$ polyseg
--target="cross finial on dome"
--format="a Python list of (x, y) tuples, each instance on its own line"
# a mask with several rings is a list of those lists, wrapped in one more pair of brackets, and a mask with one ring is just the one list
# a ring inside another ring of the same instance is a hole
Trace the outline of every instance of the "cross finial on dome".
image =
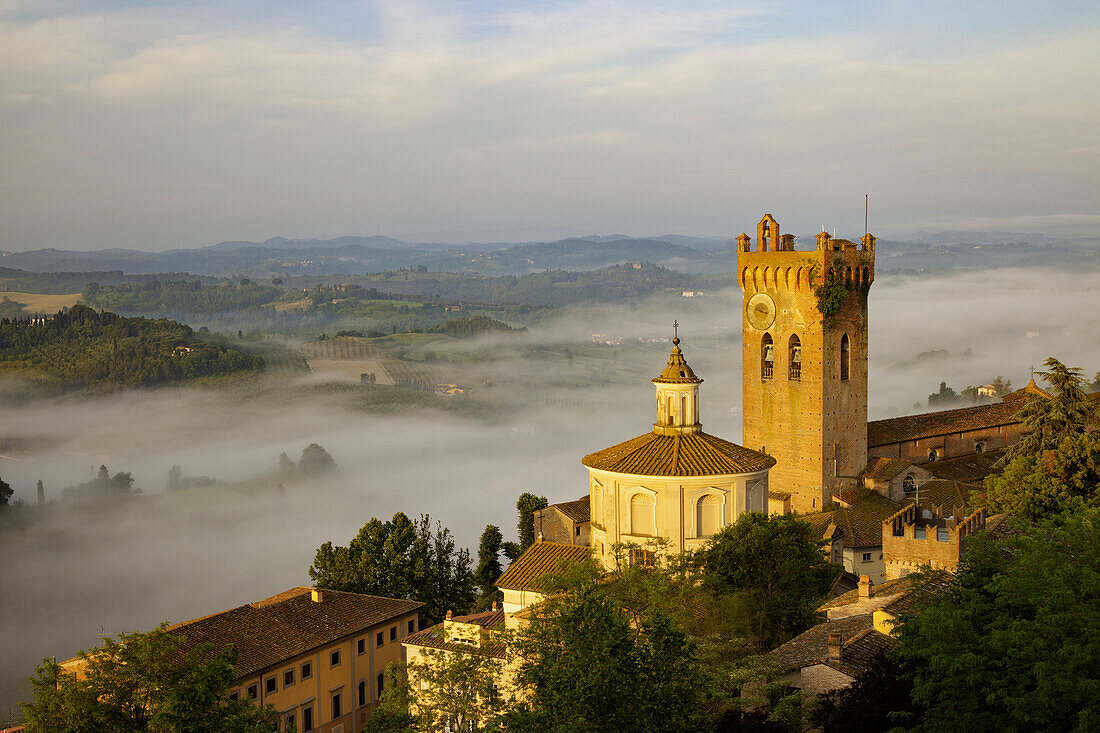
[(674, 325), (674, 338), (673, 343), (678, 345), (679, 341), (678, 336), (678, 320), (674, 320), (673, 327)]

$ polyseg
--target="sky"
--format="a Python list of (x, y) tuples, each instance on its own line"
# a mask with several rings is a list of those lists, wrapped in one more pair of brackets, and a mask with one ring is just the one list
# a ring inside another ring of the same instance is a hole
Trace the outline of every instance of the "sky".
[(893, 236), (946, 229), (1049, 232), (1068, 236), (1100, 233), (1100, 93), (1100, 6), (1094, 2), (618, 2), (273, 2), (59, 2), (0, 0), (0, 250), (196, 247), (224, 240), (381, 234), (443, 240), (507, 232), (511, 238), (557, 233), (736, 235), (771, 211), (790, 233), (809, 234), (826, 225), (842, 236), (862, 233), (864, 194), (870, 194), (870, 231)]

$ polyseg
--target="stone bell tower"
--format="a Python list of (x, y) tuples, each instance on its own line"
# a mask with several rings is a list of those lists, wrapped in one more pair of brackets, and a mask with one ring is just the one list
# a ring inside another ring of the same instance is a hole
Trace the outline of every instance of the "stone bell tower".
[(755, 242), (745, 233), (737, 237), (737, 275), (743, 294), (743, 445), (772, 455), (777, 462), (770, 475), (770, 491), (790, 493), (792, 509), (803, 514), (819, 510), (836, 491), (855, 484), (857, 474), (865, 467), (867, 458), (867, 294), (874, 277), (875, 237), (865, 233), (860, 244), (830, 237), (825, 231), (815, 236), (816, 249), (796, 252), (794, 235), (781, 235), (778, 222), (768, 213), (758, 222)]

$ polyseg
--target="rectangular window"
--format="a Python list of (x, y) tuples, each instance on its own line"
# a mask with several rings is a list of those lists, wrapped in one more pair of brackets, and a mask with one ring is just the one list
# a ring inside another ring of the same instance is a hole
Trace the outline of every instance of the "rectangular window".
[(357, 642), (357, 655), (361, 655), (365, 653), (365, 639), (358, 639)]
[(949, 541), (949, 531), (945, 528), (937, 528), (937, 541), (941, 542), (945, 542)]
[(313, 711), (312, 707), (305, 707), (302, 712), (302, 729), (306, 732), (314, 730), (313, 719)]
[(284, 688), (287, 686), (293, 685), (295, 680), (294, 675), (294, 669), (291, 669), (284, 671)]
[(284, 723), (284, 732), (295, 729), (296, 717), (294, 713), (290, 713), (286, 715)]
[(335, 650), (330, 653), (330, 666), (333, 667), (340, 665), (340, 650)]
[(265, 680), (265, 693), (268, 694), (274, 693), (276, 690), (276, 678), (273, 674)]
[(397, 626), (393, 626), (390, 630), (390, 642), (397, 640)]
[(383, 632), (376, 632), (376, 647), (381, 647), (384, 643), (383, 636)]
[(914, 535), (915, 539), (926, 539), (926, 527), (922, 525), (918, 525), (914, 527)]
[(651, 568), (655, 567), (655, 552), (634, 547), (629, 550), (629, 558), (631, 566), (638, 566), (646, 568)]
[(872, 559), (872, 553), (863, 553), (862, 557), (862, 561), (865, 562), (870, 562)]
[(408, 633), (411, 634), (415, 633), (415, 628), (416, 622), (413, 618), (408, 621)]
[(229, 695), (229, 699), (235, 701), (239, 700), (239, 691), (234, 691)]
[(303, 680), (311, 678), (312, 674), (311, 662), (306, 662), (301, 665), (301, 673), (300, 678)]
[(258, 686), (254, 684), (255, 685), (250, 685), (247, 689), (247, 694), (250, 699), (258, 699)]
[(338, 718), (342, 715), (341, 704), (341, 696), (339, 692), (332, 695), (332, 717), (334, 720)]

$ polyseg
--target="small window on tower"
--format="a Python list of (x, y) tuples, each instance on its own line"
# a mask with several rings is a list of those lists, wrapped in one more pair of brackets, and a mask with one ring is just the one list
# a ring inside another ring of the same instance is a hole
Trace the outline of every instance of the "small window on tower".
[(847, 334), (844, 334), (841, 339), (840, 352), (840, 377), (841, 381), (847, 381), (850, 377), (850, 340)]

